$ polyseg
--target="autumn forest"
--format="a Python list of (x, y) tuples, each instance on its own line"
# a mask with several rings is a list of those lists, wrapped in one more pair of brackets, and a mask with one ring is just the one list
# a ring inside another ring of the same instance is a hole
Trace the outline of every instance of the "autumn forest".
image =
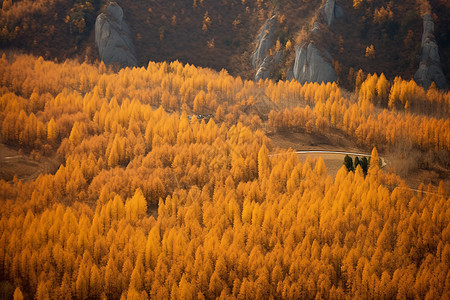
[[(444, 299), (450, 297), (450, 203), (448, 181), (435, 186), (422, 184), (412, 190), (398, 174), (381, 166), (379, 157), (401, 141), (424, 153), (431, 153), (436, 161), (450, 150), (450, 94), (432, 87), (427, 90), (399, 77), (390, 81), (382, 74), (358, 74), (355, 94), (344, 91), (336, 84), (299, 83), (295, 81), (248, 81), (228, 74), (177, 62), (149, 63), (145, 67), (114, 70), (101, 63), (91, 64), (70, 60), (58, 63), (27, 55), (7, 52), (0, 59), (0, 122), (2, 143), (38, 160), (51, 156), (59, 162), (59, 167), (28, 180), (17, 178), (0, 180), (0, 273), (3, 297), (18, 299), (318, 299)], [(299, 131), (325, 134), (338, 131), (372, 154), (366, 176), (360, 166), (350, 172), (343, 166), (334, 177), (329, 175), (323, 158), (302, 159), (291, 149), (282, 149), (272, 142), (267, 133)]]

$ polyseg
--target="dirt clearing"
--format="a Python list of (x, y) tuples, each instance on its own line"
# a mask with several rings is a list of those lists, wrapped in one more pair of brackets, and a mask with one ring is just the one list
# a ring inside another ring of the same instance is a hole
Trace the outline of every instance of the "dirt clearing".
[(355, 152), (366, 153), (366, 152), (370, 153), (371, 149), (364, 149), (358, 146), (347, 137), (345, 136), (337, 130), (332, 130), (326, 135), (327, 136), (315, 133), (299, 132), (293, 133), (287, 132), (267, 133), (267, 135), (272, 141), (272, 146), (287, 149), (300, 150), (318, 150), (341, 151)]
[[(338, 131), (333, 129), (326, 136), (314, 133), (308, 133), (304, 132), (294, 133), (287, 132), (267, 133), (267, 135), (272, 141), (272, 145), (276, 148), (299, 150), (339, 151), (371, 154), (371, 149), (366, 149), (359, 147), (347, 137)], [(405, 181), (410, 188), (417, 189), (422, 181), (426, 185), (431, 184), (436, 191), (441, 180), (444, 186), (444, 189), (449, 195), (450, 191), (450, 170), (442, 167), (438, 168), (435, 165), (431, 170), (427, 170), (416, 168), (406, 174), (399, 174)], [(330, 176), (335, 177), (338, 171), (342, 166), (346, 154), (326, 153), (302, 153), (298, 155), (301, 162), (305, 161), (307, 157), (316, 158), (322, 157), (324, 161), (327, 171)], [(388, 155), (380, 153), (380, 157), (383, 157), (385, 165), (383, 169), (386, 172), (393, 172), (391, 161), (395, 159), (392, 155)], [(348, 155), (354, 160), (356, 156), (362, 157), (357, 155)]]
[(42, 157), (37, 160), (33, 159), (30, 155), (24, 154), (20, 151), (0, 143), (0, 178), (10, 182), (14, 178), (15, 174), (19, 180), (32, 180), (37, 178), (40, 174), (55, 173), (61, 163), (54, 157)]

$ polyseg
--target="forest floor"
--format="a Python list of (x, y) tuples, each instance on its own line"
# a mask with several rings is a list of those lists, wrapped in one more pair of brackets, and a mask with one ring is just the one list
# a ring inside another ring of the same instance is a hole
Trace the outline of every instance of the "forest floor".
[(272, 141), (273, 146), (286, 149), (300, 150), (324, 150), (343, 151), (360, 152), (365, 153), (372, 150), (370, 149), (364, 149), (358, 146), (349, 138), (345, 136), (339, 131), (331, 128), (328, 134), (324, 135), (316, 133), (298, 132), (293, 133), (289, 132), (268, 132), (267, 135)]
[(31, 155), (23, 153), (22, 151), (18, 150), (4, 144), (0, 143), (0, 178), (10, 182), (16, 175), (18, 180), (32, 180), (37, 178), (41, 174), (55, 173), (61, 164), (55, 155), (51, 157), (41, 157), (37, 159), (32, 158)]

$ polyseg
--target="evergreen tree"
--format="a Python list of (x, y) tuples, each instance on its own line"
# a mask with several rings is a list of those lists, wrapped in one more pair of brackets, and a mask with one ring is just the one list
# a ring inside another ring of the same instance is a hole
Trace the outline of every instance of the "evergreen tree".
[(346, 167), (348, 171), (352, 171), (354, 170), (353, 165), (353, 161), (351, 157), (347, 155), (344, 158), (344, 164)]
[(354, 162), (354, 168), (356, 171), (357, 166), (361, 164), (360, 160), (356, 155)]
[(13, 299), (16, 300), (23, 300), (24, 298), (24, 297), (19, 287), (17, 287), (14, 292)]
[(365, 156), (361, 158), (360, 163), (361, 167), (363, 171), (364, 175), (367, 175), (368, 167), (369, 163), (368, 162), (367, 156), (366, 158)]

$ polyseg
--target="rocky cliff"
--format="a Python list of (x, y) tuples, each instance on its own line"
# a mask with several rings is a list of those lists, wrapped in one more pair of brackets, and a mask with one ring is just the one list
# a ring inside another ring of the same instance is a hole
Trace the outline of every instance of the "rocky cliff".
[(278, 59), (281, 55), (281, 52), (277, 53), (278, 58), (273, 58), (269, 53), (270, 48), (274, 45), (275, 41), (275, 31), (277, 23), (277, 18), (275, 15), (268, 19), (262, 28), (256, 39), (256, 47), (255, 51), (252, 55), (252, 67), (256, 70), (255, 81), (262, 79), (266, 79), (270, 77), (270, 69), (274, 61)]
[(331, 26), (332, 22), (337, 18), (341, 18), (344, 14), (343, 10), (340, 6), (336, 5), (336, 1), (334, 0), (326, 0), (324, 5), (323, 8), (324, 15), (324, 19), (328, 26)]
[(441, 65), (440, 57), (438, 51), (438, 46), (435, 39), (434, 34), (434, 22), (430, 14), (425, 14), (423, 22), (423, 31), (421, 47), (422, 51), (419, 68), (415, 74), (414, 78), (416, 82), (427, 88), (434, 82), (438, 88), (446, 88), (447, 84)]
[[(260, 31), (256, 39), (256, 48), (251, 58), (252, 66), (256, 72), (255, 81), (262, 79), (273, 78), (274, 74), (285, 73), (288, 80), (294, 79), (302, 83), (307, 82), (332, 82), (337, 80), (337, 75), (331, 64), (332, 59), (328, 51), (326, 51), (328, 45), (316, 46), (315, 39), (322, 33), (321, 26), (330, 27), (335, 20), (344, 16), (343, 9), (337, 5), (335, 0), (326, 0), (321, 6), (317, 6), (316, 10), (318, 17), (314, 20), (310, 35), (306, 38), (311, 41), (303, 42), (297, 46), (291, 67), (287, 70), (279, 70), (287, 67), (281, 65), (283, 55), (293, 55), (293, 53), (287, 53), (281, 50), (274, 54), (270, 54), (271, 48), (273, 52), (275, 42), (277, 38), (283, 39), (277, 36), (277, 17), (274, 16), (268, 19)], [(279, 23), (280, 28), (284, 28), (283, 23)]]
[[(311, 42), (296, 46), (294, 64), (292, 70), (288, 72), (288, 79), (295, 79), (301, 83), (310, 82), (315, 82), (322, 83), (333, 82), (337, 80), (337, 75), (334, 69), (331, 65), (332, 58), (328, 51), (324, 50), (320, 50)], [(333, 21), (337, 18), (343, 17), (343, 12), (342, 8), (335, 4), (335, 0), (326, 0), (321, 9), (324, 17), (323, 19), (326, 24), (330, 27)], [(312, 28), (311, 34), (318, 34), (320, 31), (320, 27), (319, 22), (315, 21)]]
[(103, 13), (102, 13), (97, 17), (95, 25), (95, 39), (100, 58), (105, 64), (118, 64), (122, 67), (131, 67), (137, 65), (137, 61), (134, 47), (130, 31), (126, 23), (123, 18), (123, 12), (121, 7), (115, 2), (111, 2)]
[(269, 50), (273, 45), (274, 41), (274, 37), (276, 26), (277, 21), (276, 16), (273, 16), (269, 19), (268, 19), (262, 28), (256, 39), (256, 47), (255, 51), (252, 55), (252, 65), (256, 70), (261, 64), (267, 55)]
[(337, 74), (329, 62), (331, 58), (330, 54), (325, 50), (322, 54), (311, 42), (306, 44), (297, 46), (295, 56), (295, 60), (293, 68), (293, 77), (302, 84), (306, 82), (332, 82), (337, 80)]

